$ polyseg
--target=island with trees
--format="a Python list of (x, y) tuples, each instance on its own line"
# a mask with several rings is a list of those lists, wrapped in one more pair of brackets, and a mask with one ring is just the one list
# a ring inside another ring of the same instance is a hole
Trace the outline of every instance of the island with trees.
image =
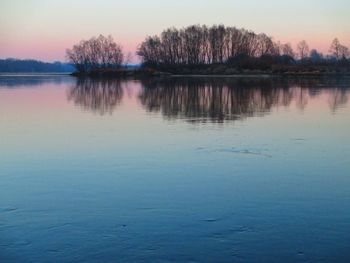
[(75, 75), (104, 76), (164, 75), (257, 75), (261, 74), (282, 75), (299, 75), (350, 74), (350, 55), (349, 48), (341, 44), (336, 37), (330, 45), (329, 54), (323, 54), (315, 49), (311, 49), (305, 40), (299, 42), (295, 51), (290, 43), (282, 43), (263, 33), (258, 34), (253, 31), (220, 25), (215, 25), (210, 27), (203, 25), (192, 25), (182, 29), (172, 28), (166, 29), (159, 35), (147, 37), (138, 47), (137, 54), (141, 62), (141, 66), (137, 68), (129, 68), (125, 66), (128, 62), (119, 44), (115, 42), (111, 36), (106, 37), (101, 35), (81, 42), (67, 50), (67, 57), (69, 61), (76, 69)]

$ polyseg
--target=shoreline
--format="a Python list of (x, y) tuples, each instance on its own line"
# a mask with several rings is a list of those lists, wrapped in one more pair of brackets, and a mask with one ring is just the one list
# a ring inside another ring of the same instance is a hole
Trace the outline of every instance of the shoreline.
[(48, 73), (22, 72), (20, 73), (0, 73), (0, 77), (23, 77), (48, 76), (68, 76), (78, 78), (117, 78), (133, 78), (137, 79), (156, 78), (260, 78), (264, 79), (273, 78), (307, 78), (311, 77), (318, 78), (328, 77), (332, 78), (337, 77), (350, 77), (350, 73), (333, 73), (311, 74), (296, 73), (290, 74), (276, 74), (272, 73), (260, 74), (247, 74), (243, 73), (239, 74), (232, 74), (228, 75), (220, 74), (172, 74), (159, 72), (154, 74), (97, 74), (99, 75), (93, 74), (62, 73), (54, 73), (56, 72)]
[(165, 78), (278, 78), (301, 77), (350, 77), (350, 72), (335, 72), (315, 73), (311, 72), (297, 73), (248, 73), (226, 74), (175, 74), (164, 72), (157, 71), (151, 72), (142, 71), (138, 70), (126, 71), (115, 71), (87, 73), (69, 72), (15, 72), (0, 72), (0, 77), (19, 77), (46, 76), (70, 76), (78, 78), (160, 78), (158, 77)]
[(226, 74), (175, 74), (166, 72), (154, 71), (156, 72), (133, 71), (127, 71), (123, 72), (117, 71), (119, 72), (95, 72), (91, 74), (89, 73), (79, 73), (75, 72), (68, 75), (80, 78), (88, 77), (93, 78), (123, 78), (127, 77), (146, 78), (162, 77), (163, 78), (218, 78), (273, 78), (277, 77), (281, 78), (286, 77), (350, 77), (350, 72), (332, 72), (318, 73), (314, 72), (292, 73), (272, 73), (268, 72), (264, 73), (248, 73)]

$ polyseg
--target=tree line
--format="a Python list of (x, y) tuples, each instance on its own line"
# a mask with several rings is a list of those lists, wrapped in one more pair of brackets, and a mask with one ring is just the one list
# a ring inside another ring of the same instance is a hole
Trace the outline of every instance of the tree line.
[(58, 62), (50, 63), (34, 60), (22, 60), (9, 58), (7, 59), (0, 59), (0, 72), (40, 72), (44, 73), (51, 72), (72, 72), (74, 71), (74, 67), (73, 67), (69, 64)]
[(263, 56), (267, 54), (274, 55), (278, 53), (278, 46), (265, 34), (255, 34), (254, 32), (243, 29), (238, 29), (234, 27), (226, 27), (222, 25), (209, 27), (205, 26), (194, 25), (181, 29), (171, 28), (162, 32), (160, 36), (149, 36), (140, 46), (137, 53), (141, 58), (144, 63), (153, 64), (185, 64), (189, 65), (208, 64), (223, 63), (232, 58), (240, 54), (244, 54), (251, 57)]
[[(295, 51), (290, 43), (282, 43), (263, 33), (258, 34), (249, 30), (232, 27), (227, 27), (223, 25), (216, 25), (209, 27), (205, 25), (192, 25), (187, 27), (179, 29), (173, 27), (165, 30), (159, 35), (149, 36), (139, 45), (137, 53), (143, 65), (152, 67), (186, 65), (207, 65), (231, 63), (243, 58), (261, 58), (272, 57), (283, 63), (291, 63), (297, 61), (309, 61), (313, 62), (326, 61), (335, 61), (346, 60), (349, 56), (349, 49), (340, 43), (338, 39), (334, 39), (330, 48), (330, 55), (325, 56), (315, 49), (310, 50), (309, 46), (305, 40), (299, 42)], [(72, 48), (67, 50), (67, 57), (70, 63), (74, 64), (76, 68), (79, 72), (87, 72), (100, 69), (119, 68), (122, 66), (124, 58), (121, 45), (116, 43), (111, 36), (106, 37), (102, 35), (98, 37), (94, 37), (88, 40), (83, 40)], [(257, 61), (253, 59), (253, 64)]]
[(211, 27), (194, 25), (182, 29), (170, 28), (164, 31), (159, 35), (147, 37), (145, 41), (140, 44), (137, 53), (145, 64), (154, 65), (160, 65), (165, 64), (172, 65), (176, 64), (187, 65), (214, 64), (220, 64), (229, 62), (240, 56), (256, 58), (267, 56), (283, 56), (288, 57), (294, 60), (319, 59), (329, 59), (333, 58), (337, 60), (346, 59), (349, 55), (349, 49), (340, 43), (338, 39), (333, 40), (330, 50), (331, 56), (326, 57), (321, 53), (314, 49), (310, 51), (309, 46), (305, 40), (298, 43), (296, 52), (289, 43), (274, 42), (273, 38), (263, 33), (257, 34), (255, 32), (244, 29), (239, 29), (235, 27), (226, 27), (223, 25), (215, 25)]

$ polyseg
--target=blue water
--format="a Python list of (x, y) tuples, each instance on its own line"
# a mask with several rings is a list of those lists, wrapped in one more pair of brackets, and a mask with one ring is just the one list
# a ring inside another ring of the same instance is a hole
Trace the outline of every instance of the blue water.
[(228, 79), (220, 78), (198, 79), (184, 78), (137, 80), (80, 80), (67, 76), (30, 76), (0, 76), (0, 262), (350, 262), (350, 80), (345, 78), (301, 79)]

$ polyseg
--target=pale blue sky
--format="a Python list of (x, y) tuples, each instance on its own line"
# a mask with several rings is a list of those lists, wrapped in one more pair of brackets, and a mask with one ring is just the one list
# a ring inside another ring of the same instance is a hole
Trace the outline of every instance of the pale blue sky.
[(346, 45), (350, 46), (350, 1), (342, 0), (296, 0), (292, 1), (282, 0), (230, 0), (128, 0), (121, 1), (115, 0), (0, 0), (0, 57), (36, 58), (50, 61), (64, 59), (65, 49), (81, 39), (100, 34), (110, 34), (123, 45), (125, 51), (134, 51), (138, 43), (143, 40), (145, 36), (155, 34), (168, 27), (173, 26), (180, 27), (192, 24), (205, 24), (209, 25), (222, 23), (226, 25), (248, 28), (258, 32), (264, 32), (283, 42), (291, 42), (295, 45), (299, 40), (306, 39), (312, 47), (320, 48), (325, 53), (333, 38), (337, 36)]

